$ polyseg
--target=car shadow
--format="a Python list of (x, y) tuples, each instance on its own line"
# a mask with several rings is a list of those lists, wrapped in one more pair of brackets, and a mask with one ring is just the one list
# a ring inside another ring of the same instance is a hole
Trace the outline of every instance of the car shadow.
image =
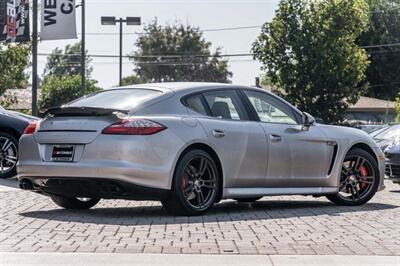
[(18, 180), (15, 178), (12, 178), (8, 179), (0, 179), (0, 186), (2, 186), (12, 188), (19, 188)]
[(371, 212), (380, 210), (397, 208), (400, 206), (380, 203), (370, 203), (362, 206), (352, 207), (337, 206), (328, 202), (314, 201), (309, 201), (270, 200), (270, 198), (266, 198), (255, 203), (238, 203), (235, 201), (224, 201), (214, 206), (206, 215), (195, 217), (172, 216), (167, 214), (161, 206), (145, 206), (117, 208), (106, 208), (100, 207), (82, 211), (77, 211), (58, 209), (39, 211), (24, 212), (19, 214), (25, 217), (58, 221), (88, 223), (111, 225), (156, 225), (186, 223), (213, 222), (254, 220), (277, 219), (296, 217), (304, 217), (325, 215), (332, 216), (336, 216), (344, 213)]

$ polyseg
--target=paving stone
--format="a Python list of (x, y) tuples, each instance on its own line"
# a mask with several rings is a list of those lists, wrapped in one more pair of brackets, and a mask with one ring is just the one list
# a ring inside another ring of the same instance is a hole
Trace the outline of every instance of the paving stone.
[(170, 217), (162, 208), (159, 202), (148, 201), (142, 202), (115, 200), (102, 200), (95, 208), (85, 211), (71, 211), (63, 210), (54, 205), (49, 198), (33, 193), (20, 190), (0, 190), (0, 252), (77, 252), (116, 253), (217, 254), (320, 255), (400, 255), (400, 186), (386, 182), (387, 189), (376, 194), (372, 201), (364, 206), (352, 207), (335, 206), (323, 198), (292, 196), (266, 197), (254, 204), (238, 203), (230, 200), (219, 203), (206, 215), (201, 217)]

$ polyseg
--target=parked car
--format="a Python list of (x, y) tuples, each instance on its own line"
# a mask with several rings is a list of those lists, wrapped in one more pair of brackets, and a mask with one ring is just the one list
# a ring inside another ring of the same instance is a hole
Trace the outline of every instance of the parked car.
[(0, 106), (0, 178), (7, 178), (12, 177), (16, 175), (16, 166), (18, 159), (18, 141), (24, 130), (29, 124), (30, 122), (38, 120), (36, 118), (23, 114), (6, 110)]
[(386, 159), (386, 164), (385, 173), (388, 179), (392, 180), (395, 184), (396, 183), (400, 184), (400, 125), (390, 125), (382, 129), (372, 132), (371, 135), (384, 152)]
[(400, 184), (400, 144), (397, 139), (397, 142), (395, 142), (387, 147), (384, 152), (386, 159), (386, 169), (385, 173), (388, 179), (393, 181), (395, 183)]
[(31, 123), (20, 140), (20, 161), (18, 167), (18, 176), (21, 188), (50, 196), (57, 205), (69, 209), (87, 209), (93, 207), (101, 199), (160, 200), (168, 212), (180, 215), (201, 215), (222, 199), (236, 199), (240, 201), (255, 201), (266, 195), (304, 195), (325, 196), (335, 204), (353, 206), (367, 203), (376, 192), (383, 189), (384, 159), (382, 151), (369, 135), (357, 129), (317, 124), (312, 116), (301, 112), (283, 99), (261, 89), (224, 84), (204, 83), (164, 83), (131, 86), (102, 91), (74, 101), (62, 107), (48, 110), (47, 115), (40, 123)]
[(400, 125), (394, 124), (392, 125), (388, 125), (385, 127), (376, 130), (370, 133), (370, 134), (383, 151), (397, 139), (400, 139)]

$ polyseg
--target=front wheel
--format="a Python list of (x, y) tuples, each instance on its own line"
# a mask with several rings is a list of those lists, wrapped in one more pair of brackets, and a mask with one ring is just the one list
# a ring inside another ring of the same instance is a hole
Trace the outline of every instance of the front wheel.
[(369, 201), (376, 193), (379, 185), (379, 178), (380, 178), (378, 165), (375, 159), (367, 152), (361, 149), (354, 149), (349, 151), (344, 160), (342, 167), (339, 188), (339, 192), (334, 195), (327, 195), (327, 198), (332, 202), (338, 205), (353, 206), (363, 205)]
[(183, 156), (178, 163), (175, 172), (172, 187), (172, 191), (170, 197), (161, 201), (166, 211), (174, 215), (180, 215), (191, 216), (204, 214), (206, 212), (212, 207), (216, 199), (216, 198), (220, 184), (220, 179), (216, 165), (212, 157), (207, 153), (201, 150), (192, 150), (183, 155)]
[(93, 198), (72, 198), (53, 195), (52, 194), (51, 198), (55, 204), (65, 209), (78, 210), (90, 209), (91, 208), (97, 204), (100, 200), (101, 199)]

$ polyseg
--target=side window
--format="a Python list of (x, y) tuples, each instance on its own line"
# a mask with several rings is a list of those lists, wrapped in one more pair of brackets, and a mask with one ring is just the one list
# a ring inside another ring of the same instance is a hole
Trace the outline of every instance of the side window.
[(259, 92), (249, 91), (244, 91), (253, 106), (259, 117), (262, 122), (274, 123), (287, 124), (297, 124), (296, 120), (289, 110), (284, 110), (287, 109), (283, 107), (270, 97), (269, 96)]
[(203, 94), (210, 109), (213, 117), (221, 119), (234, 120), (249, 120), (248, 116), (244, 107), (238, 95), (235, 91), (231, 90), (222, 90), (224, 91), (207, 92)]
[(202, 102), (200, 93), (189, 97), (185, 100), (187, 107), (196, 112), (204, 115), (208, 115), (206, 110)]

